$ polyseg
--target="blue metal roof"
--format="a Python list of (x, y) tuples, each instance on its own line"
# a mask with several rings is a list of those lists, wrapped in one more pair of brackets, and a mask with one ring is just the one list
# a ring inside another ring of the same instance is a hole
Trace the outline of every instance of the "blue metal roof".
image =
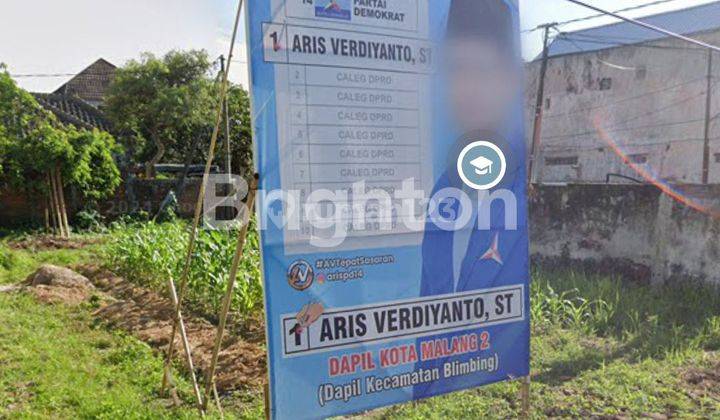
[[(549, 56), (555, 56), (595, 51), (629, 44), (634, 44), (662, 39), (668, 37), (660, 33), (626, 22), (617, 23), (578, 31), (565, 33), (557, 37), (550, 45)], [(638, 20), (681, 34), (689, 34), (712, 30), (720, 28), (720, 1), (710, 3), (690, 8), (677, 10), (640, 18)]]

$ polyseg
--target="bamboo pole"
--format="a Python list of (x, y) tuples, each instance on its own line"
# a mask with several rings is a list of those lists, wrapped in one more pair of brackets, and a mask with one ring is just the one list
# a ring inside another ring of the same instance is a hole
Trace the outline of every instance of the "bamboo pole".
[(68, 222), (67, 211), (65, 202), (63, 186), (62, 181), (62, 176), (60, 172), (59, 166), (56, 166), (55, 173), (57, 181), (56, 181), (58, 188), (59, 201), (61, 209), (62, 222), (66, 233), (66, 237), (70, 238), (69, 237), (71, 233), (70, 227)]
[[(182, 314), (179, 314), (179, 326), (181, 333), (182, 344), (185, 352), (194, 392), (197, 402), (197, 407), (201, 416), (204, 417), (204, 409), (200, 390), (195, 373), (195, 370), (191, 354), (191, 350), (184, 323), (182, 318)], [(174, 306), (178, 306), (178, 297), (175, 292), (175, 286), (172, 277), (169, 277), (169, 287), (171, 294), (171, 298)], [(172, 361), (171, 359), (169, 364), (166, 360), (164, 376), (169, 376), (169, 367)], [(175, 336), (173, 335), (172, 339), (174, 340)]]
[[(183, 271), (180, 279), (179, 288), (176, 292), (174, 283), (170, 282), (171, 294), (176, 294), (177, 298), (177, 302), (175, 305), (175, 321), (173, 325), (166, 360), (165, 375), (163, 375), (162, 392), (166, 390), (169, 381), (170, 363), (172, 359), (174, 351), (174, 339), (180, 323), (182, 323), (181, 307), (187, 284), (192, 256), (194, 252), (198, 228), (202, 211), (202, 202), (208, 182), (210, 169), (213, 160), (223, 112), (223, 103), (227, 90), (229, 70), (239, 26), (242, 4), (242, 0), (239, 0), (239, 3), (233, 29), (230, 46), (230, 51), (228, 57), (228, 64), (223, 76), (215, 123), (209, 147), (208, 155), (202, 180), (195, 208), (195, 212), (192, 225), (189, 232), (189, 236)], [(181, 335), (183, 333), (184, 328), (180, 328)]]
[(53, 184), (51, 180), (49, 172), (48, 172), (46, 177), (46, 181), (48, 186), (48, 195), (47, 199), (49, 207), (49, 212), (51, 217), (52, 227), (52, 235), (59, 235), (59, 225), (57, 221), (57, 216), (55, 203), (54, 196), (54, 189)]
[(215, 385), (215, 371), (216, 369), (223, 337), (225, 330), (228, 313), (232, 302), (232, 297), (237, 277), (240, 260), (242, 256), (250, 222), (250, 218), (254, 210), (255, 197), (258, 186), (258, 178), (257, 173), (251, 183), (245, 208), (247, 212), (247, 221), (239, 231), (236, 247), (231, 266), (226, 292), (224, 296), (212, 356), (210, 368), (206, 373), (205, 384), (205, 405), (207, 406), (210, 394)]
[(58, 190), (57, 181), (54, 175), (54, 170), (49, 170), (49, 176), (53, 193), (55, 210), (60, 234), (60, 237), (64, 238), (68, 236), (64, 228), (64, 225), (62, 221), (61, 209), (59, 201), (59, 197)]
[(220, 415), (221, 419), (224, 419), (224, 411), (223, 411), (218, 392), (216, 386), (213, 386), (213, 390), (214, 398), (216, 405), (216, 407)]
[(50, 223), (49, 206), (49, 201), (47, 196), (46, 196), (42, 199), (43, 203), (44, 217), (45, 233), (50, 235), (51, 231)]

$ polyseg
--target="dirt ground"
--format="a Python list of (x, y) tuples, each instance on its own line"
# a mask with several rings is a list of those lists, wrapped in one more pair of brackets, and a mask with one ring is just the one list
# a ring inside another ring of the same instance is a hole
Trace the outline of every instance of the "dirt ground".
[[(42, 302), (53, 304), (59, 303), (77, 305), (92, 299), (100, 304), (94, 315), (111, 327), (122, 329), (160, 351), (164, 352), (168, 345), (173, 316), (173, 307), (169, 300), (155, 293), (134, 285), (106, 270), (93, 266), (76, 267), (77, 271), (45, 264), (23, 283), (14, 288), (33, 294)], [(248, 331), (248, 335), (244, 337), (226, 333), (220, 354), (217, 370), (216, 383), (219, 392), (223, 393), (243, 389), (256, 389), (266, 381), (266, 363), (265, 352), (262, 346), (264, 338), (254, 326), (231, 326), (231, 331)], [(217, 327), (200, 317), (184, 314), (194, 364), (200, 377), (209, 366)], [(176, 340), (176, 360), (187, 368), (182, 344), (178, 333)]]
[(13, 249), (22, 249), (30, 251), (38, 251), (64, 249), (81, 249), (91, 245), (99, 243), (99, 239), (84, 237), (62, 238), (49, 235), (39, 235), (27, 237), (22, 239), (9, 241), (8, 246)]
[(720, 360), (715, 365), (709, 368), (702, 369), (696, 368), (690, 369), (685, 373), (684, 378), (688, 385), (688, 395), (694, 399), (710, 398), (720, 402)]

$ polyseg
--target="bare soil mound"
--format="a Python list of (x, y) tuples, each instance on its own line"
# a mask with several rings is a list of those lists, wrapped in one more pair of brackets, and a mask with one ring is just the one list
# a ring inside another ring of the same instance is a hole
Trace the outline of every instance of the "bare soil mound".
[(63, 249), (81, 249), (89, 245), (95, 244), (99, 242), (100, 239), (77, 236), (70, 238), (64, 238), (48, 235), (37, 235), (18, 240), (10, 241), (8, 242), (8, 246), (13, 249), (22, 249), (32, 251), (52, 250)]
[[(94, 314), (112, 326), (125, 330), (145, 342), (164, 351), (168, 345), (173, 319), (173, 306), (169, 300), (151, 291), (135, 286), (110, 272), (96, 267), (84, 266), (79, 268), (99, 289), (115, 298), (115, 301), (97, 310)], [(249, 341), (243, 338), (226, 334), (226, 339), (222, 347), (217, 372), (216, 383), (219, 391), (224, 392), (261, 386), (265, 382), (266, 363), (264, 350), (259, 343)], [(216, 333), (216, 327), (201, 317), (195, 317), (184, 314), (194, 363), (197, 369), (204, 372), (209, 366)], [(177, 360), (187, 368), (179, 335), (176, 338)]]
[(60, 303), (72, 305), (77, 305), (87, 300), (97, 291), (88, 278), (69, 269), (47, 264), (41, 266), (37, 271), (29, 276), (21, 286), (22, 289), (34, 295), (41, 301), (47, 303)]

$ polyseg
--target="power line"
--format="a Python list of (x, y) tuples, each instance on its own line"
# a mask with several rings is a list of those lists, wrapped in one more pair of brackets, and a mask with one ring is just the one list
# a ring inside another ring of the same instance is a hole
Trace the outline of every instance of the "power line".
[(577, 42), (607, 46), (607, 48), (611, 48), (623, 46), (652, 49), (682, 51), (698, 51), (703, 52), (707, 50), (706, 48), (695, 47), (689, 46), (685, 47), (675, 46), (628, 43), (621, 41), (615, 41), (609, 38), (594, 38), (591, 36), (584, 35), (579, 37), (580, 34), (562, 32), (555, 38), (571, 42), (578, 50), (578, 52), (585, 52), (586, 50), (578, 45)]
[[(687, 97), (678, 101), (676, 101), (665, 106), (651, 111), (639, 114), (614, 124), (610, 128), (622, 126), (630, 122), (646, 117), (659, 114), (666, 111), (670, 110), (678, 106), (704, 96), (708, 93), (704, 90), (703, 92), (693, 95)], [(551, 137), (545, 137), (548, 138), (553, 138)]]
[(30, 78), (53, 77), (72, 77), (82, 75), (82, 76), (97, 77), (105, 77), (113, 73), (110, 72), (101, 72), (101, 73), (81, 71), (76, 73), (24, 73), (8, 73), (11, 77), (16, 78)]
[[(660, 0), (640, 5), (625, 8), (614, 11), (613, 13), (619, 13), (637, 10), (644, 8), (663, 4), (679, 0)], [(591, 15), (586, 17), (568, 20), (561, 23), (563, 25), (581, 22), (593, 19), (607, 16), (607, 13), (597, 13), (599, 14)]]
[[(52, 78), (69, 77), (77, 75), (81, 73), (40, 73), (36, 74), (10, 74), (11, 77), (16, 78)], [(101, 76), (101, 74), (96, 74), (96, 76)], [(107, 74), (102, 74), (103, 76)]]
[(615, 124), (615, 126), (623, 125), (636, 120), (658, 114), (676, 107), (677, 106), (691, 101), (698, 98), (703, 97), (707, 95), (707, 91), (702, 91), (704, 92), (690, 96), (678, 101), (672, 103), (668, 105), (654, 110), (639, 114), (633, 117), (627, 119)]
[[(598, 141), (598, 144), (594, 146), (574, 146), (571, 144), (546, 144), (543, 149), (554, 154), (564, 152), (590, 150), (594, 150), (604, 148), (604, 143)], [(675, 143), (687, 143), (704, 141), (704, 138), (686, 138), (682, 139), (676, 139), (650, 142), (646, 143), (626, 143), (618, 144), (618, 146), (623, 147), (641, 148), (648, 146), (656, 146), (667, 145)], [(720, 137), (716, 137), (710, 140), (720, 140)]]
[(605, 108), (627, 102), (666, 92), (695, 83), (706, 80), (706, 76), (703, 76), (676, 84), (671, 86), (637, 95), (626, 97), (610, 103), (583, 108), (578, 109), (564, 113), (556, 114), (549, 114), (544, 117), (546, 118), (553, 118), (591, 111), (596, 109)]
[[(667, 3), (679, 0), (659, 0), (651, 2), (642, 4), (630, 7), (617, 10), (612, 13), (619, 13), (623, 12), (632, 11), (644, 8)], [(592, 15), (560, 22), (555, 25), (559, 26), (563, 26), (569, 24), (581, 22), (598, 18), (607, 16), (607, 13), (600, 13)], [(528, 29), (522, 31), (522, 33), (530, 33), (542, 29), (540, 26), (536, 28)]]
[[(599, 142), (594, 146), (574, 146), (571, 144), (550, 144), (544, 145), (544, 150), (549, 153), (556, 154), (566, 152), (576, 152), (590, 150), (595, 150), (606, 147), (603, 143)], [(629, 143), (622, 144), (618, 144), (618, 146), (626, 148), (640, 148), (652, 146), (667, 145), (678, 143), (700, 142), (706, 140), (703, 138), (685, 138), (681, 139), (674, 139), (662, 141), (627, 144)], [(720, 140), (720, 137), (715, 137), (711, 139), (712, 141)]]
[[(670, 127), (682, 125), (686, 125), (705, 121), (705, 118), (699, 118), (699, 119), (679, 121), (666, 123), (662, 124), (653, 124), (642, 126), (626, 127), (614, 129), (604, 130), (606, 133), (617, 132), (630, 131), (638, 129), (658, 128), (665, 127)], [(543, 137), (544, 140), (569, 137), (584, 136), (591, 135), (596, 133), (596, 131), (592, 130), (590, 131), (581, 132), (559, 135), (553, 136)], [(615, 126), (622, 124), (621, 122)]]
[(578, 0), (565, 0), (571, 3), (585, 7), (603, 14), (608, 15), (632, 24), (643, 27), (652, 31), (660, 33), (668, 36), (686, 41), (714, 51), (720, 52), (720, 47), (689, 37), (676, 33), (654, 25), (635, 19), (630, 18), (617, 14), (617, 12), (610, 12), (582, 1)]

